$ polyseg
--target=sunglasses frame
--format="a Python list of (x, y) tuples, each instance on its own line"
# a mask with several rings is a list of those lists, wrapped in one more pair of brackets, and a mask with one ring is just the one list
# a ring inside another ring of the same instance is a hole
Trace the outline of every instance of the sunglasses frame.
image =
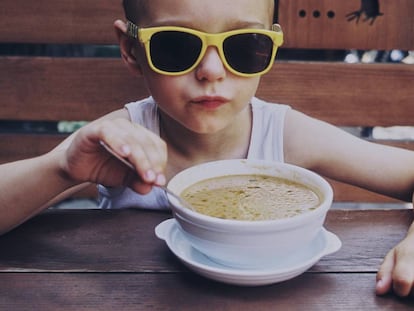
[[(252, 77), (262, 75), (268, 72), (272, 67), (276, 54), (277, 50), (283, 43), (283, 33), (279, 24), (273, 24), (271, 30), (261, 29), (241, 29), (215, 34), (206, 33), (189, 28), (172, 26), (162, 26), (156, 27), (140, 28), (130, 21), (127, 21), (127, 35), (136, 39), (142, 44), (143, 44), (150, 68), (154, 71), (160, 74), (174, 76), (183, 75), (189, 73), (197, 67), (203, 58), (208, 47), (212, 46), (216, 47), (222, 62), (227, 70), (238, 76), (247, 77)], [(156, 67), (153, 63), (150, 50), (150, 45), (151, 37), (155, 34), (164, 31), (174, 31), (186, 33), (196, 36), (201, 40), (202, 44), (201, 50), (197, 59), (191, 67), (182, 71), (176, 72), (165, 71)], [(273, 43), (271, 58), (272, 59), (264, 70), (254, 73), (246, 73), (240, 72), (231, 67), (226, 59), (223, 48), (223, 44), (226, 39), (231, 36), (250, 33), (266, 35)]]

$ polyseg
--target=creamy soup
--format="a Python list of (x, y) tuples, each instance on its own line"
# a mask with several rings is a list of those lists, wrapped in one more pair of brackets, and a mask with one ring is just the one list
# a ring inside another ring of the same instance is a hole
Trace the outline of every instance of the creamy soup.
[(305, 185), (280, 178), (264, 175), (231, 175), (203, 180), (189, 187), (182, 192), (181, 196), (191, 204), (195, 210), (201, 213), (215, 217), (228, 219), (247, 220), (266, 220), (290, 217), (312, 210), (318, 207), (321, 201), (318, 195), (311, 189)]

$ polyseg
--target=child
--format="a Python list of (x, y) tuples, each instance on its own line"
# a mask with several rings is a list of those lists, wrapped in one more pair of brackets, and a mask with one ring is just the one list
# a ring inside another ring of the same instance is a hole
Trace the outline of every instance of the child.
[[(90, 183), (100, 184), (101, 208), (144, 207), (148, 208), (167, 207), (166, 198), (151, 185), (164, 185), (173, 175), (190, 166), (207, 161), (232, 158), (255, 158), (286, 162), (313, 170), (325, 176), (408, 201), (412, 200), (414, 184), (414, 152), (373, 144), (359, 139), (328, 124), (309, 117), (284, 105), (268, 104), (254, 97), (261, 77), (270, 67), (276, 48), (281, 42), (281, 33), (276, 26), (272, 31), (273, 0), (123, 0), (128, 22), (116, 21), (115, 26), (124, 62), (132, 73), (143, 76), (152, 97), (131, 104), (87, 125), (51, 152), (38, 158), (2, 166), (0, 186), (0, 230), (5, 232), (60, 199)], [(398, 295), (405, 296), (410, 293), (414, 280), (414, 236), (413, 225), (407, 237), (388, 253), (378, 273), (377, 294), (384, 294), (393, 287)], [(103, 149), (99, 141), (104, 141), (121, 156), (127, 158), (136, 168), (135, 174)], [(35, 198), (23, 196), (11, 186), (20, 183), (22, 189), (43, 189)], [(20, 206), (17, 211), (6, 206)]]

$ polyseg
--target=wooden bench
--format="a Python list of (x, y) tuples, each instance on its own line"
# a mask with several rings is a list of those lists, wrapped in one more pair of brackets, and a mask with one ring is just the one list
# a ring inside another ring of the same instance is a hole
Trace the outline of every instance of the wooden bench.
[[(364, 64), (348, 64), (343, 62), (297, 61), (279, 59), (269, 74), (263, 78), (258, 96), (267, 100), (288, 104), (301, 111), (339, 126), (367, 127), (400, 125), (405, 126), (414, 125), (414, 66), (390, 63)], [(132, 78), (119, 58), (83, 57), (4, 56), (0, 56), (0, 122), (8, 120), (23, 121), (89, 121), (120, 107), (125, 103), (148, 95), (141, 78)], [(359, 20), (348, 21), (346, 15), (360, 9), (361, 0), (278, 0), (276, 6), (277, 18), (285, 32), (285, 42), (283, 50), (310, 49), (342, 50), (347, 49), (391, 49), (414, 50), (414, 0), (379, 1), (382, 15), (373, 20), (364, 21), (364, 13)], [(0, 44), (81, 44), (108, 45), (117, 44), (112, 24), (115, 19), (123, 17), (121, 1), (107, 0), (34, 1), (14, 0), (3, 0), (0, 15)], [(9, 133), (0, 133), (0, 163), (39, 155), (49, 150), (66, 136), (54, 133)], [(350, 186), (334, 183), (336, 201), (363, 202), (389, 201), (389, 199)], [(383, 141), (387, 143), (413, 149), (413, 141)]]

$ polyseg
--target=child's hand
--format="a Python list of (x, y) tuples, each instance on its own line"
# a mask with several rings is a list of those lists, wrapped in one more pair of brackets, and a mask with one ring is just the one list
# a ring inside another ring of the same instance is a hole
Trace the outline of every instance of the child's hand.
[(407, 296), (414, 293), (414, 229), (412, 224), (411, 229), (405, 239), (404, 239), (387, 254), (377, 274), (377, 279), (376, 294), (381, 295), (386, 294), (392, 290), (399, 296)]
[[(100, 120), (93, 122), (82, 128), (76, 133), (66, 150), (64, 159), (61, 166), (67, 176), (77, 182), (92, 182), (111, 187), (122, 186), (127, 186), (142, 194), (149, 192), (153, 184), (163, 185), (166, 181), (164, 171), (167, 159), (166, 145), (162, 139), (150, 131), (125, 119), (117, 119), (115, 120)], [(122, 157), (126, 158), (136, 167), (136, 173), (113, 156), (101, 145), (100, 141), (104, 142)]]

